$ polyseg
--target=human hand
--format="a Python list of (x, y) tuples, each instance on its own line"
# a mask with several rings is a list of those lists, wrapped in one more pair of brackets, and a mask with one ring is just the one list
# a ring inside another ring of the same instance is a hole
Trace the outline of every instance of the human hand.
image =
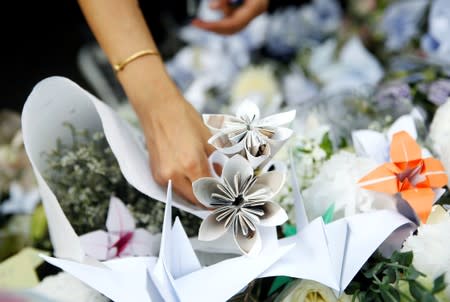
[(210, 4), (210, 8), (223, 11), (225, 17), (218, 21), (208, 22), (198, 19), (193, 20), (192, 23), (196, 27), (221, 34), (228, 35), (233, 34), (241, 30), (250, 23), (253, 19), (267, 10), (269, 4), (269, 0), (243, 0), (243, 4), (235, 8), (230, 5), (228, 0), (213, 0)]
[(209, 131), (204, 125), (198, 112), (180, 95), (173, 99), (162, 102), (152, 102), (151, 106), (143, 113), (141, 109), (140, 119), (143, 126), (149, 153), (152, 173), (156, 181), (165, 186), (169, 180), (172, 180), (174, 191), (192, 203), (200, 206), (192, 191), (192, 183), (199, 178), (210, 176), (208, 161), (208, 157), (215, 149), (207, 142), (211, 135)]

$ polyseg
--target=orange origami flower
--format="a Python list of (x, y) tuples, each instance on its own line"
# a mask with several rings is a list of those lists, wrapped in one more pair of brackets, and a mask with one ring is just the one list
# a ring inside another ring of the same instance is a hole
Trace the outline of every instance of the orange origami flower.
[(400, 193), (401, 197), (410, 205), (422, 222), (426, 222), (429, 215), (436, 196), (434, 189), (440, 188), (446, 185), (448, 180), (445, 172), (443, 166), (440, 161), (434, 158), (422, 158), (421, 148), (411, 136), (405, 130), (394, 134), (391, 145), (390, 150), (391, 163), (386, 163), (377, 168), (361, 179), (359, 180), (359, 184), (365, 189), (392, 194)]

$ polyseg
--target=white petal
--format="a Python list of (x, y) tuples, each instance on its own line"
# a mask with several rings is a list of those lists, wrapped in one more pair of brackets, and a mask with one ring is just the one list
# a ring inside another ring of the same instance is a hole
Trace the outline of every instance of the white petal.
[(387, 134), (389, 141), (392, 141), (393, 135), (398, 132), (402, 131), (406, 131), (411, 137), (413, 137), (415, 141), (417, 138), (417, 132), (414, 120), (412, 116), (410, 115), (404, 115), (400, 117), (391, 125), (391, 126), (388, 131)]
[(273, 202), (267, 202), (262, 207), (264, 211), (264, 216), (260, 217), (260, 225), (263, 226), (276, 226), (281, 225), (287, 221), (288, 217), (284, 209), (282, 208), (277, 204)]
[(221, 193), (217, 186), (221, 183), (220, 182), (214, 178), (208, 177), (204, 178), (201, 178), (193, 182), (192, 187), (193, 185), (193, 192), (196, 197), (200, 203), (207, 207), (211, 207), (211, 202), (212, 204), (213, 200), (210, 196), (214, 193)]
[(204, 114), (203, 117), (203, 121), (208, 128), (215, 133), (220, 132), (223, 127), (225, 122), (240, 122), (240, 120), (235, 117), (230, 115), (218, 114)]
[(239, 230), (235, 230), (233, 234), (234, 234), (234, 239), (236, 243), (241, 251), (243, 253), (249, 256), (255, 256), (259, 254), (261, 250), (262, 246), (262, 243), (261, 238), (257, 229), (254, 233), (252, 237), (245, 237)]
[(389, 160), (389, 143), (386, 138), (384, 134), (375, 131), (369, 130), (358, 130), (352, 132), (352, 139), (356, 154), (360, 156), (371, 158), (379, 163), (383, 163)]
[(257, 124), (260, 127), (277, 127), (288, 124), (294, 120), (296, 115), (296, 110), (292, 110), (290, 111), (289, 111), (268, 116), (260, 120)]
[(245, 158), (240, 155), (234, 155), (231, 159), (226, 162), (223, 168), (222, 177), (224, 179), (230, 184), (233, 184), (235, 175), (239, 173), (242, 181), (248, 178), (253, 176), (253, 170), (250, 164)]
[[(258, 175), (258, 176), (254, 185), (254, 186), (258, 186), (269, 187), (272, 192), (272, 194), (269, 198), (273, 197), (275, 195), (280, 191), (284, 184), (285, 180), (285, 173), (280, 172), (276, 171), (272, 171), (270, 172), (265, 173)], [(250, 193), (253, 191), (251, 190), (248, 192)]]
[(159, 246), (160, 236), (156, 236), (151, 234), (151, 233), (144, 229), (136, 229), (130, 242), (129, 245), (132, 251), (132, 256), (156, 256), (159, 250)]
[(211, 241), (217, 239), (222, 236), (227, 232), (228, 228), (225, 227), (224, 221), (223, 219), (221, 223), (216, 220), (216, 214), (212, 213), (207, 217), (205, 219), (202, 223), (199, 230), (198, 239), (202, 241)]
[(115, 197), (111, 197), (110, 202), (106, 224), (106, 227), (109, 232), (114, 232), (121, 233), (129, 231), (133, 231), (135, 228), (135, 223), (133, 218), (131, 214), (127, 208), (121, 200)]
[(220, 132), (218, 132), (218, 133), (212, 136), (208, 141), (208, 143), (212, 145), (217, 149), (222, 152), (226, 154), (232, 155), (240, 152), (244, 147), (244, 145), (245, 139), (238, 143), (233, 145), (233, 144), (229, 139), (227, 134)]
[(98, 260), (104, 260), (109, 259), (108, 254), (108, 234), (102, 230), (92, 232), (88, 233), (79, 237), (83, 249), (86, 254), (91, 257)]
[(269, 142), (276, 142), (281, 141), (283, 142), (289, 139), (292, 135), (293, 134), (293, 130), (289, 128), (281, 127), (277, 127), (279, 128), (276, 128), (274, 133), (273, 136), (268, 139)]
[(236, 114), (237, 117), (242, 119), (245, 120), (245, 117), (255, 120), (259, 120), (260, 116), (260, 111), (257, 105), (253, 102), (247, 100), (247, 101), (242, 102), (237, 109)]

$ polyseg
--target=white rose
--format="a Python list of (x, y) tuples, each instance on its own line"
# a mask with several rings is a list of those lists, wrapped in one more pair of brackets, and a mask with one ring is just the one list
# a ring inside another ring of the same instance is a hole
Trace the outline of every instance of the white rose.
[(317, 282), (309, 280), (296, 280), (289, 285), (279, 296), (276, 301), (279, 302), (331, 302), (348, 302), (352, 301), (350, 296), (345, 295), (345, 294), (338, 299), (335, 295), (331, 289)]
[(246, 99), (250, 99), (257, 104), (264, 116), (277, 112), (281, 104), (282, 100), (280, 89), (272, 69), (267, 65), (263, 66), (250, 66), (241, 71), (234, 82), (231, 88), (231, 106), (233, 111)]
[(402, 249), (404, 251), (412, 251), (414, 255), (413, 260), (413, 264), (416, 269), (426, 274), (428, 278), (434, 279), (444, 273), (445, 273), (445, 280), (447, 283), (447, 287), (445, 290), (445, 295), (450, 297), (450, 225), (450, 216), (448, 212), (443, 213), (441, 208), (439, 206), (435, 206), (430, 217), (429, 223), (421, 225), (417, 231), (417, 235), (412, 235), (406, 240)]
[(442, 162), (447, 171), (450, 171), (450, 122), (448, 118), (450, 115), (450, 99), (448, 99), (446, 103), (440, 106), (437, 110), (430, 125), (430, 130), (428, 136), (430, 142), (433, 150), (437, 155)]
[(371, 159), (367, 158), (358, 157), (354, 154), (346, 151), (340, 151), (324, 163), (319, 173), (314, 179), (311, 185), (303, 192), (307, 214), (310, 220), (323, 215), (333, 202), (335, 206), (334, 220), (348, 216), (377, 209), (395, 209), (395, 200), (393, 196), (386, 194), (371, 191), (360, 188), (357, 182), (362, 177), (372, 170), (377, 167), (377, 163)]

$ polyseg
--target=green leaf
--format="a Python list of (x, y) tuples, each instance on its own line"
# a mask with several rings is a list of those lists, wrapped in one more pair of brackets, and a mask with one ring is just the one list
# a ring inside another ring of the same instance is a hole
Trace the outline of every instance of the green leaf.
[(272, 284), (268, 294), (269, 296), (271, 295), (279, 289), (284, 286), (288, 284), (294, 280), (293, 278), (285, 276), (279, 276), (275, 278)]
[(283, 234), (287, 237), (295, 235), (297, 232), (296, 226), (292, 225), (293, 224), (285, 223), (282, 228)]
[(432, 293), (435, 294), (440, 292), (444, 290), (446, 287), (447, 286), (445, 282), (445, 276), (446, 275), (442, 274), (434, 280), (433, 285)]
[(333, 145), (328, 132), (323, 136), (320, 146), (319, 144), (320, 148), (324, 150), (327, 156), (327, 159), (329, 159), (333, 153)]
[(332, 222), (334, 216), (335, 204), (336, 203), (332, 203), (327, 209), (323, 215), (322, 216), (324, 223), (327, 224), (331, 222)]

